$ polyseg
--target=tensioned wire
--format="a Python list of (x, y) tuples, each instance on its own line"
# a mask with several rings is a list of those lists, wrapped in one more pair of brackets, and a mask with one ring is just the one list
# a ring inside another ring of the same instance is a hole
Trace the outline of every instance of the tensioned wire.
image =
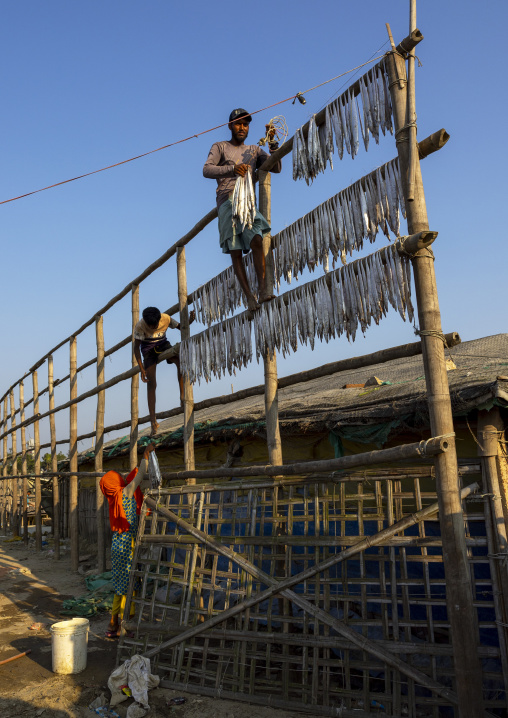
[[(0, 201), (0, 205), (15, 201), (46, 190), (68, 183), (114, 168), (168, 148), (172, 147), (213, 131), (230, 124), (226, 122), (213, 127), (160, 147), (124, 160), (84, 174), (62, 181), (47, 186), (6, 200)], [(384, 54), (377, 57), (372, 58), (361, 64), (304, 91), (249, 113), (251, 115), (257, 114), (266, 110), (293, 100), (299, 96), (304, 95), (357, 70), (384, 57)]]

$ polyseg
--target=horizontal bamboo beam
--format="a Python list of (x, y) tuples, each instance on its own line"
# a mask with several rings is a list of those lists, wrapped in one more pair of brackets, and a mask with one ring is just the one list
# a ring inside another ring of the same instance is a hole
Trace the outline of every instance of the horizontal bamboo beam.
[(432, 134), (423, 140), (418, 145), (419, 160), (425, 159), (429, 155), (441, 149), (447, 143), (450, 138), (450, 136), (443, 127), (442, 129)]
[[(448, 443), (446, 438), (435, 437), (423, 442), (418, 442), (384, 449), (331, 459), (306, 462), (300, 462), (284, 465), (268, 465), (256, 467), (255, 475), (262, 476), (290, 476), (321, 471), (334, 471), (347, 470), (354, 467), (393, 462), (432, 456), (444, 453), (448, 450)], [(188, 471), (162, 472), (163, 480), (182, 480), (195, 477), (197, 479), (235, 477), (233, 478), (248, 477), (253, 475), (252, 467), (240, 467), (221, 467), (217, 469), (205, 469)]]
[[(338, 372), (353, 370), (391, 361), (397, 359), (420, 355), (422, 351), (421, 341), (381, 350), (370, 354), (332, 362), (310, 370), (279, 378), (279, 390), (296, 384), (331, 375)], [(231, 394), (219, 396), (204, 400), (195, 404), (195, 411), (197, 411), (219, 405), (224, 405), (264, 393), (264, 384), (248, 388)], [(108, 388), (121, 381), (130, 378), (138, 368), (128, 370), (98, 387), (76, 398), (80, 401), (97, 393), (103, 388)], [(460, 335), (455, 331), (444, 335), (448, 347), (452, 347), (461, 343)], [(182, 407), (178, 407), (157, 414), (157, 419), (166, 419), (183, 413)], [(176, 344), (170, 349), (160, 355), (159, 361), (178, 354), (180, 345)], [(105, 428), (104, 433), (130, 427), (130, 421), (125, 421)], [(95, 431), (78, 437), (78, 441), (95, 437)], [(139, 418), (139, 424), (150, 423), (149, 415)], [(26, 426), (34, 421), (36, 417), (31, 417), (17, 427)], [(69, 407), (70, 401), (63, 405), (55, 408), (53, 412)], [(10, 429), (0, 434), (0, 440), (11, 432)], [(38, 416), (39, 420), (50, 415), (49, 411)], [(59, 440), (57, 444), (68, 443), (68, 440)], [(40, 448), (47, 448), (51, 444), (44, 444)]]
[(396, 50), (398, 53), (405, 56), (415, 48), (424, 38), (420, 30), (416, 28), (405, 38), (397, 45)]

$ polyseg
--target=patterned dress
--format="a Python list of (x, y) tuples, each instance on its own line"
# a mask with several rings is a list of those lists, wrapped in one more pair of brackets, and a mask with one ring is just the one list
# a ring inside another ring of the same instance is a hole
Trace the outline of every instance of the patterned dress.
[(125, 595), (128, 589), (130, 572), (132, 564), (133, 550), (138, 524), (138, 517), (136, 513), (136, 500), (134, 496), (130, 498), (122, 494), (122, 502), (126, 517), (130, 525), (129, 530), (121, 533), (115, 531), (113, 533), (111, 554), (112, 560), (112, 569), (113, 585), (115, 592), (120, 595)]

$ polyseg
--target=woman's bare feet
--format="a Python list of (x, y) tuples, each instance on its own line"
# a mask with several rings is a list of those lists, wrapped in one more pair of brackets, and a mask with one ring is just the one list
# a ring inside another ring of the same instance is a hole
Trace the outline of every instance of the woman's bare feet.
[(154, 436), (156, 435), (158, 431), (159, 425), (157, 421), (155, 421), (151, 423), (151, 429), (150, 436)]

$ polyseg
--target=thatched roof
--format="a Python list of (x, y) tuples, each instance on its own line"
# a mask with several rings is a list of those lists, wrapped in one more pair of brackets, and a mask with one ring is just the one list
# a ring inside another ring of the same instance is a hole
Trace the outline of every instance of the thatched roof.
[[(382, 440), (382, 436), (404, 429), (427, 429), (429, 424), (422, 356), (398, 359), (356, 370), (339, 372), (329, 376), (301, 383), (279, 391), (279, 415), (282, 434), (334, 431), (347, 438), (347, 431), (362, 431), (374, 441)], [(464, 415), (475, 409), (488, 408), (494, 404), (508, 407), (508, 334), (500, 334), (463, 343), (445, 352), (446, 359), (452, 361), (456, 368), (448, 371), (448, 375), (454, 416)], [(227, 438), (258, 435), (264, 437), (264, 397), (259, 395), (195, 412), (195, 443), (206, 442), (213, 437)], [(167, 448), (182, 446), (182, 415), (161, 422), (157, 442)], [(125, 441), (113, 440), (105, 445), (106, 452), (116, 447), (112, 455), (118, 456), (128, 451), (128, 436)], [(388, 383), (378, 387), (356, 388), (342, 388), (347, 384), (364, 384), (372, 375)], [(139, 433), (141, 438), (148, 437), (149, 429)], [(378, 428), (382, 433), (375, 436)]]

